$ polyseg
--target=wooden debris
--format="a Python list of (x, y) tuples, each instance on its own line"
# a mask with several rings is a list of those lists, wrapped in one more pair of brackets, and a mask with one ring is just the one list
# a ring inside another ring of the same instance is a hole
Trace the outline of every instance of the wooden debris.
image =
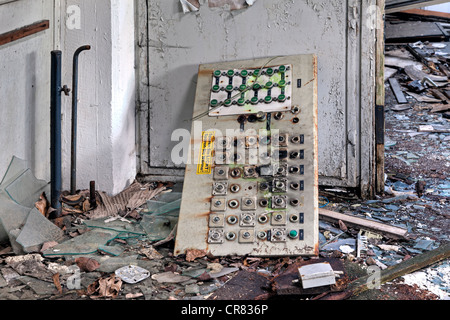
[(146, 248), (141, 248), (138, 252), (146, 257), (150, 260), (158, 260), (163, 258), (163, 255), (161, 254), (151, 246), (152, 247)]
[(418, 69), (418, 65), (414, 65), (412, 64), (410, 65), (405, 67), (404, 70), (407, 75), (413, 80), (417, 80), (421, 81), (426, 77), (427, 77), (433, 81), (438, 82), (447, 82), (447, 77), (443, 76), (438, 76), (426, 73), (423, 71)]
[(36, 208), (37, 208), (41, 214), (47, 218), (48, 218), (49, 214), (50, 203), (49, 202), (47, 199), (45, 192), (40, 195), (40, 200), (35, 203)]
[(420, 125), (418, 129), (419, 132), (423, 132), (442, 133), (450, 133), (450, 129), (445, 127), (440, 126), (424, 125)]
[(84, 257), (80, 257), (75, 260), (76, 263), (82, 272), (92, 272), (99, 268), (101, 266), (100, 265), (96, 260)]
[(399, 104), (404, 104), (408, 103), (408, 101), (405, 96), (401, 88), (401, 87), (396, 78), (391, 78), (390, 77), (389, 82)]
[(425, 95), (422, 95), (414, 93), (408, 91), (407, 94), (409, 95), (419, 102), (430, 103), (441, 103), (442, 101), (438, 99), (429, 97)]
[[(421, 254), (381, 271), (379, 282), (382, 284), (394, 280), (399, 277), (416, 271), (438, 262), (446, 259), (450, 257), (450, 244), (448, 243), (436, 249)], [(349, 284), (347, 292), (350, 296), (355, 296), (369, 289), (370, 280), (373, 279), (373, 275), (369, 275), (359, 279)]]
[(207, 254), (206, 250), (202, 250), (192, 249), (191, 250), (187, 250), (186, 255), (186, 261), (191, 262), (199, 258), (206, 256)]
[(420, 41), (435, 41), (437, 42), (446, 40), (446, 35), (441, 29), (437, 23), (433, 22), (411, 21), (406, 21), (400, 24), (388, 21), (386, 23), (386, 43), (394, 43), (398, 44), (403, 43), (403, 44), (415, 42)]
[(407, 229), (402, 228), (393, 226), (370, 220), (353, 216), (343, 214), (327, 210), (322, 208), (320, 211), (320, 218), (327, 221), (334, 223), (339, 223), (339, 220), (343, 221), (347, 226), (351, 227), (368, 229), (368, 230), (383, 234), (384, 236), (395, 239), (407, 239)]
[(430, 91), (432, 95), (443, 102), (445, 102), (449, 103), (450, 101), (440, 90), (436, 89), (431, 89), (428, 91)]
[(60, 294), (62, 294), (63, 293), (62, 288), (60, 281), (60, 275), (61, 274), (57, 273), (53, 275), (53, 282), (59, 293)]
[(230, 280), (222, 287), (215, 291), (208, 299), (209, 300), (249, 300), (266, 300), (274, 294), (268, 290), (270, 287), (270, 281), (265, 277), (255, 272), (251, 272), (244, 270), (240, 270), (237, 275)]
[(436, 104), (438, 105), (433, 105), (430, 110), (430, 113), (446, 112), (446, 111), (450, 110), (450, 104)]
[(18, 29), (16, 29), (6, 33), (0, 34), (0, 45), (2, 45), (7, 44), (12, 42), (32, 35), (43, 31), (50, 28), (50, 24), (49, 20), (43, 20), (23, 27)]

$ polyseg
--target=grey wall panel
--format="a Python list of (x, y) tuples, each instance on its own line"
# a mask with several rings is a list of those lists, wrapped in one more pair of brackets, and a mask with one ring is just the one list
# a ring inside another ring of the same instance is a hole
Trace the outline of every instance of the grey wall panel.
[[(198, 68), (200, 64), (299, 54), (316, 54), (318, 58), (319, 98), (319, 172), (321, 184), (358, 187), (361, 179), (361, 155), (371, 158), (371, 145), (361, 145), (360, 118), (370, 116), (366, 113), (361, 113), (361, 88), (374, 84), (374, 75), (369, 73), (364, 79), (365, 83), (361, 83), (361, 72), (366, 72), (365, 61), (374, 60), (373, 40), (361, 37), (374, 37), (373, 32), (365, 32), (370, 26), (365, 22), (375, 10), (369, 10), (376, 0), (337, 0), (333, 1), (317, 0), (300, 1), (286, 0), (259, 0), (250, 8), (231, 12), (225, 8), (209, 8), (206, 1), (202, 1), (199, 12), (183, 14), (178, 1), (150, 1), (138, 0), (140, 31), (138, 54), (140, 64), (140, 126), (141, 152), (140, 156), (141, 172), (145, 174), (160, 173), (168, 169), (184, 168), (176, 165), (170, 159), (171, 150), (177, 143), (169, 141), (173, 131), (179, 127), (190, 130)], [(373, 140), (370, 126), (365, 128), (366, 140)], [(366, 107), (371, 108), (374, 102), (365, 98)], [(363, 46), (365, 56), (361, 56)]]

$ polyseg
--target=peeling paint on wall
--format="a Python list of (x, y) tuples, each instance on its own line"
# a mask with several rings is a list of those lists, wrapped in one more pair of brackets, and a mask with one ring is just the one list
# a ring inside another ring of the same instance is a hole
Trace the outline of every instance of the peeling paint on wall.
[(180, 3), (182, 7), (184, 13), (195, 12), (196, 12), (199, 10), (200, 6), (199, 2), (196, 0), (180, 0)]
[[(227, 10), (241, 10), (246, 8), (249, 6), (248, 1), (249, 0), (208, 0), (208, 4), (210, 8), (218, 7), (222, 7)], [(253, 1), (250, 1), (251, 4), (253, 4)]]
[[(159, 134), (150, 138), (150, 162), (152, 167), (177, 167), (169, 161), (172, 146), (166, 137), (170, 136), (174, 129), (183, 128), (189, 130), (196, 85), (196, 80), (199, 64), (267, 57), (271, 56), (314, 53), (318, 55), (319, 83), (319, 155), (321, 176), (340, 180), (343, 174), (358, 176), (357, 160), (359, 147), (358, 99), (360, 78), (359, 71), (360, 56), (359, 13), (361, 2), (357, 0), (338, 0), (334, 1), (316, 0), (295, 1), (291, 0), (257, 0), (251, 9), (230, 11), (229, 7), (209, 7), (206, 0), (200, 3), (200, 11), (185, 15), (163, 0), (149, 1), (150, 63), (150, 113), (150, 128)], [(348, 142), (348, 130), (353, 130), (357, 136), (356, 148), (352, 148)]]

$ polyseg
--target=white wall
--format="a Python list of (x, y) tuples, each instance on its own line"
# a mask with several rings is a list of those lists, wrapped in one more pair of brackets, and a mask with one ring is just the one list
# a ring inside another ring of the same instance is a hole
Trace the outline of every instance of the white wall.
[(22, 39), (0, 46), (0, 180), (14, 155), (29, 162), (30, 167), (38, 178), (50, 181), (50, 52), (53, 47), (53, 0), (22, 0), (0, 5), (0, 33), (5, 33), (42, 20), (50, 20), (50, 29)]
[[(135, 121), (134, 18), (134, 1), (106, 0), (87, 1), (83, 0), (63, 0), (61, 6), (62, 17), (61, 48), (63, 52), (63, 83), (72, 86), (72, 57), (76, 49), (83, 45), (92, 45), (92, 50), (81, 53), (79, 61), (77, 175), (77, 189), (89, 188), (89, 181), (96, 180), (98, 189), (114, 194), (120, 192), (133, 181), (136, 175), (135, 130)], [(63, 188), (68, 189), (70, 185), (71, 117), (72, 97), (63, 97)], [(80, 15), (80, 28), (75, 24), (65, 24), (66, 20), (73, 22), (78, 7)]]

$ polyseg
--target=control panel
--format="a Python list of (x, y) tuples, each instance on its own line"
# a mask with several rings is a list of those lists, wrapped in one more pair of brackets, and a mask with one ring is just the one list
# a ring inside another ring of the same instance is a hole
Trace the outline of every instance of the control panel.
[(317, 137), (317, 61), (315, 55), (298, 55), (206, 65), (200, 66), (194, 111), (190, 147), (175, 245), (175, 255), (180, 255), (191, 249), (205, 250), (215, 256), (241, 255), (262, 256), (309, 256), (318, 254), (318, 180)]

